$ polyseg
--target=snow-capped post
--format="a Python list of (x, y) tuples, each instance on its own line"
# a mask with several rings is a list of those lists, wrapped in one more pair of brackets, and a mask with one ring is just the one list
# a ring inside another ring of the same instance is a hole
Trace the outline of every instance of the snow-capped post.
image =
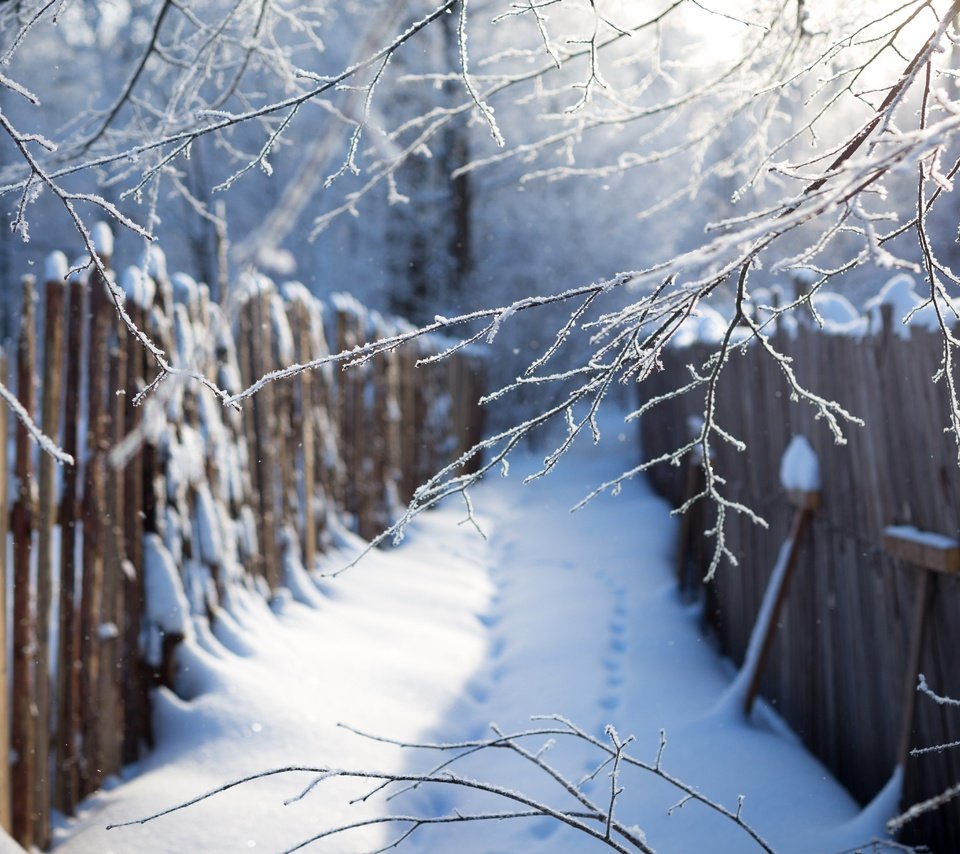
[(890, 526), (883, 531), (883, 545), (886, 553), (915, 569), (913, 604), (910, 629), (910, 637), (903, 684), (901, 722), (896, 758), (897, 768), (904, 769), (909, 753), (917, 691), (917, 681), (924, 638), (925, 616), (935, 580), (935, 572), (955, 575), (960, 572), (960, 542), (947, 536), (918, 530), (910, 526)]
[[(33, 845), (34, 781), (35, 767), (32, 760), (36, 744), (33, 657), (35, 629), (32, 601), (31, 570), (32, 533), (34, 513), (34, 491), (31, 438), (23, 422), (18, 420), (16, 431), (16, 452), (15, 473), (17, 493), (12, 515), (14, 576), (13, 593), (13, 690), (12, 747), (13, 837), (26, 849)], [(35, 373), (36, 351), (35, 328), (35, 280), (31, 275), (23, 278), (23, 298), (21, 312), (21, 323), (17, 347), (17, 396), (22, 407), (33, 418), (35, 411)]]
[[(57, 515), (56, 460), (49, 454), (40, 454), (38, 465), (36, 616), (35, 684), (37, 715), (36, 779), (34, 844), (41, 848), (46, 848), (50, 840), (51, 782), (48, 770), (52, 704), (49, 669), (51, 632), (53, 577), (53, 533)], [(56, 442), (60, 425), (60, 400), (63, 370), (64, 328), (64, 311), (67, 263), (62, 253), (54, 253), (47, 259), (43, 327), (43, 363), (41, 387), (41, 429)]]
[(790, 504), (795, 508), (790, 532), (781, 549), (778, 561), (770, 578), (750, 639), (742, 671), (749, 674), (743, 701), (744, 714), (749, 715), (758, 692), (765, 664), (773, 639), (779, 615), (786, 600), (800, 545), (813, 514), (820, 507), (820, 482), (819, 461), (805, 436), (794, 436), (781, 458), (780, 479)]

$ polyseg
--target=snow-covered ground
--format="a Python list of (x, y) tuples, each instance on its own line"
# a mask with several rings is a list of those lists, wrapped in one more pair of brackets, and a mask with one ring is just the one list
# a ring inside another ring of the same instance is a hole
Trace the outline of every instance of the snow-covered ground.
[[(644, 482), (628, 484), (619, 497), (602, 496), (575, 515), (566, 512), (591, 487), (629, 462), (637, 447), (632, 436), (614, 428), (598, 448), (576, 446), (559, 471), (524, 488), (519, 481), (532, 459), (515, 459), (510, 477), (486, 483), (473, 496), (487, 541), (462, 522), (462, 507), (452, 506), (421, 517), (400, 549), (368, 555), (354, 570), (319, 582), (314, 607), (282, 597), (272, 611), (254, 596), (235, 596), (226, 618), (182, 651), (184, 700), (162, 691), (153, 699), (158, 748), (122, 781), (86, 801), (77, 820), (60, 823), (56, 848), (63, 853), (284, 851), (325, 828), (383, 814), (441, 814), (507, 807), (445, 785), (418, 789), (385, 803), (381, 794), (351, 806), (350, 800), (373, 789), (371, 782), (324, 779), (302, 799), (284, 806), (316, 776), (301, 772), (253, 782), (146, 824), (107, 830), (105, 825), (143, 817), (241, 776), (287, 764), (410, 772), (428, 771), (439, 758), (363, 738), (337, 723), (395, 739), (445, 741), (483, 738), (494, 721), (507, 732), (529, 728), (531, 714), (562, 715), (600, 739), (608, 723), (623, 737), (635, 735), (629, 753), (651, 763), (657, 755), (661, 728), (667, 732), (661, 767), (735, 811), (742, 793), (744, 818), (778, 851), (840, 851), (869, 840), (887, 816), (865, 815), (826, 771), (763, 710), (752, 723), (742, 721), (722, 701), (732, 673), (698, 629), (698, 616), (673, 593), (670, 558), (675, 522)], [(643, 831), (651, 848), (663, 852), (760, 850), (741, 828), (694, 801), (667, 813), (684, 795), (647, 772), (625, 770), (616, 818)], [(604, 847), (547, 818), (423, 827), (404, 844), (424, 852), (574, 852), (600, 850)], [(460, 772), (541, 797), (567, 809), (571, 799), (530, 762), (501, 749), (471, 756)], [(595, 769), (600, 753), (562, 737), (543, 757), (575, 783)], [(363, 851), (383, 846), (406, 827), (373, 827), (315, 844), (317, 851)], [(611, 783), (605, 768), (583, 790), (605, 806)], [(327, 557), (328, 571), (345, 563), (343, 553)], [(542, 737), (527, 744), (536, 753), (546, 740)]]

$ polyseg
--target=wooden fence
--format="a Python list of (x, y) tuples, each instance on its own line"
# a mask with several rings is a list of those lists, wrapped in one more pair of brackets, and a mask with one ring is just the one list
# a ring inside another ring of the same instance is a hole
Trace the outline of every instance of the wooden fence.
[[(231, 583), (258, 587), (267, 594), (288, 582), (290, 553), (308, 569), (330, 540), (332, 523), (350, 525), (365, 538), (380, 532), (417, 484), (479, 439), (483, 364), (467, 352), (419, 369), (414, 363), (437, 344), (427, 339), (345, 372), (331, 366), (267, 385), (238, 412), (224, 406), (197, 382), (169, 377), (140, 408), (130, 402), (156, 375), (152, 361), (122, 325), (97, 274), (84, 282), (24, 280), (22, 321), (13, 366), (0, 360), (0, 373), (11, 376), (22, 405), (79, 463), (62, 469), (38, 449), (18, 421), (12, 448), (0, 461), (0, 513), (0, 557), (0, 641), (12, 644), (12, 673), (6, 673), (7, 655), (0, 652), (0, 684), (11, 688), (0, 693), (0, 822), (24, 847), (49, 845), (51, 809), (71, 814), (78, 802), (150, 745), (149, 687), (172, 683), (176, 645), (188, 630), (189, 612), (213, 619)], [(343, 296), (324, 306), (299, 285), (277, 286), (253, 274), (238, 283), (224, 307), (210, 301), (206, 290), (184, 275), (146, 279), (132, 269), (124, 275), (129, 315), (168, 355), (234, 393), (275, 367), (324, 356), (330, 335), (339, 349), (394, 332), (397, 325)], [(170, 607), (171, 584), (186, 599), (187, 614)], [(15, 420), (0, 406), (0, 437)], [(14, 593), (9, 612), (4, 599), (8, 586)], [(126, 450), (124, 465), (117, 466), (117, 448)]]
[[(917, 698), (910, 743), (915, 747), (960, 741), (960, 710), (903, 690), (908, 674), (918, 569), (884, 551), (883, 528), (897, 523), (957, 538), (960, 531), (960, 471), (954, 439), (943, 431), (949, 420), (945, 385), (930, 382), (940, 362), (940, 337), (915, 330), (908, 341), (892, 334), (889, 318), (882, 334), (860, 339), (801, 327), (794, 336), (777, 334), (774, 345), (793, 358), (796, 375), (809, 388), (866, 420), (866, 426), (848, 428), (848, 445), (836, 445), (827, 426), (804, 404), (791, 403), (783, 371), (757, 347), (732, 357), (721, 380), (716, 410), (718, 422), (748, 445), (742, 454), (722, 441), (716, 447), (715, 466), (727, 478), (726, 495), (758, 510), (771, 525), (767, 531), (740, 517), (730, 522), (727, 542), (740, 560), (740, 567), (723, 566), (707, 590), (707, 615), (722, 648), (736, 662), (742, 661), (758, 606), (794, 514), (779, 480), (781, 456), (794, 434), (807, 436), (820, 460), (823, 505), (812, 517), (762, 682), (762, 692), (811, 749), (862, 803), (872, 798), (888, 779), (898, 759), (898, 736), (906, 707)], [(960, 588), (957, 576), (934, 573), (930, 598), (919, 607), (925, 631), (918, 667), (938, 693), (960, 698)], [(703, 411), (698, 400), (678, 398), (668, 402), (643, 419), (642, 443), (648, 459), (686, 442), (690, 421)], [(955, 749), (907, 759), (904, 805), (938, 794), (960, 780), (960, 751)], [(955, 800), (906, 827), (904, 838), (943, 851), (960, 850), (960, 802)], [(699, 345), (664, 353), (664, 370), (641, 386), (644, 396), (659, 394), (686, 375), (686, 364), (701, 365), (711, 348)], [(698, 479), (695, 462), (662, 466), (651, 472), (656, 488), (678, 505)], [(713, 543), (701, 533), (710, 526), (709, 510), (697, 508), (682, 540), (685, 554), (702, 578)]]

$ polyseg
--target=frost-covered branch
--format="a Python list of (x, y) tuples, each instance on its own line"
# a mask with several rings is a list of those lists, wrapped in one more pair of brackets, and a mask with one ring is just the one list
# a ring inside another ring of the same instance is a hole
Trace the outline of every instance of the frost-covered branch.
[[(614, 807), (625, 786), (620, 769), (629, 766), (658, 777), (681, 792), (684, 801), (696, 801), (739, 827), (758, 850), (773, 852), (767, 843), (742, 817), (744, 800), (741, 796), (735, 809), (730, 809), (665, 771), (662, 762), (666, 740), (661, 731), (655, 763), (643, 761), (626, 752), (634, 738), (621, 739), (612, 725), (606, 728), (606, 741), (597, 738), (561, 716), (534, 717), (534, 728), (514, 733), (505, 733), (493, 725), (494, 735), (487, 739), (441, 744), (408, 742), (372, 735), (341, 724), (359, 736), (406, 749), (452, 754), (425, 773), (384, 772), (311, 766), (290, 766), (259, 772), (222, 785), (203, 794), (144, 817), (111, 826), (109, 830), (151, 822), (190, 807), (236, 787), (268, 777), (304, 773), (311, 775), (310, 781), (288, 803), (307, 798), (328, 780), (348, 778), (375, 783), (373, 788), (353, 802), (368, 801), (377, 795), (385, 795), (388, 802), (408, 791), (426, 787), (451, 787), (490, 794), (510, 807), (502, 810), (456, 811), (444, 815), (386, 814), (324, 829), (287, 850), (295, 851), (323, 839), (338, 836), (359, 828), (380, 825), (401, 827), (400, 834), (376, 852), (392, 849), (424, 827), (464, 823), (512, 821), (538, 817), (552, 819), (619, 852), (652, 852), (638, 825), (627, 825), (615, 816)], [(518, 756), (542, 773), (568, 803), (564, 807), (543, 796), (533, 797), (500, 784), (468, 776), (452, 769), (477, 754), (501, 749)], [(556, 739), (586, 745), (598, 753), (596, 769), (578, 782), (570, 779), (544, 759)], [(610, 780), (610, 793), (606, 804), (598, 804), (587, 794), (587, 785), (606, 769)], [(530, 742), (543, 745), (535, 750), (529, 747)]]

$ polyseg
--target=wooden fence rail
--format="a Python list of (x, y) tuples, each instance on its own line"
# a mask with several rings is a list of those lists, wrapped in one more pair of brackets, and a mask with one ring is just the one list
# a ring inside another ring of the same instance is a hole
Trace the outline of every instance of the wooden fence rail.
[[(291, 583), (291, 558), (309, 568), (330, 541), (332, 526), (345, 522), (367, 538), (385, 528), (419, 482), (480, 439), (483, 361), (460, 352), (443, 364), (417, 368), (415, 362), (435, 345), (426, 339), (355, 370), (321, 369), (267, 385), (239, 411), (227, 408), (198, 384), (169, 377), (141, 408), (131, 400), (155, 378), (155, 366), (119, 321), (99, 276), (67, 283), (55, 275), (38, 290), (32, 277), (25, 278), (22, 319), (13, 366), (0, 354), (0, 372), (11, 375), (23, 407), (78, 463), (61, 469), (35, 446), (19, 421), (11, 456), (0, 456), (0, 643), (12, 645), (10, 674), (0, 649), (0, 748), (0, 823), (25, 847), (50, 845), (52, 808), (70, 815), (80, 800), (151, 744), (148, 687), (174, 682), (176, 645), (189, 631), (190, 614), (214, 619), (234, 583), (270, 592)], [(223, 306), (210, 301), (206, 288), (183, 275), (146, 277), (133, 268), (122, 276), (129, 316), (178, 364), (190, 367), (233, 393), (276, 367), (326, 356), (328, 338), (341, 348), (395, 332), (396, 322), (376, 315), (344, 295), (322, 305), (300, 285), (277, 286), (261, 276), (246, 275)], [(11, 576), (13, 596), (9, 626), (4, 598)], [(0, 437), (7, 437), (8, 411), (0, 406)]]
[[(716, 409), (717, 421), (748, 445), (742, 454), (723, 441), (715, 447), (717, 468), (727, 479), (726, 494), (758, 510), (771, 525), (767, 531), (740, 517), (730, 523), (727, 541), (742, 565), (722, 568), (706, 591), (707, 612), (724, 652), (741, 662), (765, 587), (794, 513), (778, 478), (781, 456), (793, 436), (806, 435), (818, 454), (822, 476), (822, 505), (811, 520), (762, 683), (762, 692), (806, 743), (862, 803), (878, 793), (897, 762), (915, 590), (911, 575), (883, 546), (885, 526), (901, 523), (956, 538), (960, 529), (960, 473), (954, 441), (943, 429), (948, 420), (946, 390), (930, 381), (940, 361), (941, 339), (932, 333), (913, 331), (908, 341), (891, 333), (889, 323), (882, 334), (864, 338), (829, 335), (803, 326), (793, 335), (777, 334), (774, 344), (792, 358), (800, 382), (866, 420), (866, 427), (849, 427), (847, 445), (837, 445), (825, 424), (807, 406), (791, 403), (782, 370), (757, 348), (732, 357), (721, 380)], [(934, 573), (919, 668), (937, 692), (960, 698), (960, 578)], [(651, 459), (687, 440), (689, 420), (703, 410), (696, 399), (674, 398), (660, 407), (641, 425), (644, 454)], [(960, 780), (960, 751), (952, 750), (908, 759), (903, 802), (909, 804), (934, 795)], [(960, 741), (960, 713), (919, 696), (910, 744), (916, 747)], [(937, 851), (960, 850), (960, 806), (956, 800), (906, 827), (905, 839), (925, 842)], [(689, 364), (700, 365), (711, 350), (702, 345), (665, 352), (664, 371), (643, 384), (644, 395), (664, 393)], [(656, 488), (678, 505), (691, 479), (683, 467), (664, 465), (651, 472)], [(689, 554), (702, 578), (712, 543), (702, 541), (710, 521), (697, 506), (691, 528), (701, 533)]]

